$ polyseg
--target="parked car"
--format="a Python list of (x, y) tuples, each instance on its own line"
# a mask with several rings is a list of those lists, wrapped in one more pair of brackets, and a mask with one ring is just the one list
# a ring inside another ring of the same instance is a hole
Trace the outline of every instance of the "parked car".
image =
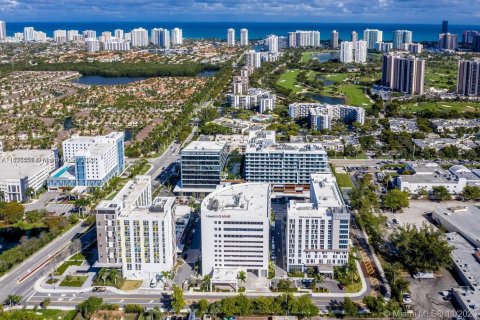
[(343, 291), (345, 287), (344, 286), (343, 284), (339, 283), (338, 286), (339, 289)]
[(413, 275), (413, 278), (416, 279), (434, 279), (435, 277), (434, 273), (432, 272), (427, 272), (423, 271), (425, 272), (418, 272)]
[(92, 292), (104, 292), (106, 291), (106, 287), (94, 287), (92, 290)]

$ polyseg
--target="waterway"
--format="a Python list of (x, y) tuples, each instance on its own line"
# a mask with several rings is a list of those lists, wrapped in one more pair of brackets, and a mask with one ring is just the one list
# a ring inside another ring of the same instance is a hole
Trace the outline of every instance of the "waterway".
[(305, 95), (320, 103), (335, 104), (345, 104), (345, 99), (340, 97), (335, 97), (325, 96), (318, 93), (308, 92), (307, 92), (303, 94)]
[(146, 77), (112, 77), (92, 76), (83, 76), (76, 79), (72, 80), (73, 83), (77, 83), (85, 85), (110, 86), (113, 85), (123, 85), (147, 79)]
[(0, 228), (0, 254), (8, 250), (13, 248), (18, 245), (21, 241), (23, 237), (29, 239), (34, 237), (38, 237), (42, 231), (46, 231), (46, 228), (35, 228), (27, 230), (21, 229), (16, 227), (8, 228)]

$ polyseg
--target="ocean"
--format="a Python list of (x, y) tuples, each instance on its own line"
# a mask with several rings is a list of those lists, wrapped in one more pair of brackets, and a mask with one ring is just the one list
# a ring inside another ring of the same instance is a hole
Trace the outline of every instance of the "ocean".
[[(150, 31), (154, 27), (171, 29), (177, 27), (183, 29), (183, 38), (207, 38), (226, 39), (226, 29), (231, 28), (236, 29), (236, 38), (240, 38), (240, 28), (248, 28), (250, 40), (263, 38), (267, 35), (272, 34), (279, 36), (287, 36), (289, 32), (297, 30), (317, 30), (321, 32), (321, 40), (328, 40), (332, 30), (338, 30), (340, 39), (349, 40), (351, 31), (357, 31), (361, 39), (365, 28), (374, 28), (382, 30), (384, 41), (392, 40), (392, 34), (394, 30), (401, 29), (412, 30), (414, 42), (425, 41), (436, 41), (441, 30), (441, 21), (437, 24), (396, 24), (374, 23), (313, 23), (291, 22), (280, 23), (268, 22), (247, 22), (243, 23), (237, 22), (140, 22), (11, 22), (7, 22), (7, 34), (12, 37), (15, 32), (23, 32), (23, 28), (27, 26), (33, 27), (37, 30), (45, 32), (52, 38), (55, 29), (78, 30), (97, 30), (97, 36), (104, 31), (113, 31), (117, 29), (123, 29), (127, 32), (135, 28), (142, 27)], [(480, 30), (480, 25), (475, 26), (469, 25), (449, 25), (449, 33), (459, 34), (459, 41), (461, 41), (461, 35), (464, 30)]]

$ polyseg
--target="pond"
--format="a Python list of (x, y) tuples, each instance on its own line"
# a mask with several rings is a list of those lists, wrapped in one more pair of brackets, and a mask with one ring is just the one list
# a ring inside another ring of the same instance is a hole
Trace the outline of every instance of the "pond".
[(74, 83), (89, 85), (109, 86), (114, 85), (123, 85), (147, 79), (147, 77), (113, 77), (93, 76), (83, 76), (71, 81)]
[(13, 248), (19, 244), (22, 237), (25, 237), (29, 239), (34, 237), (38, 237), (42, 231), (46, 231), (46, 228), (35, 228), (27, 230), (22, 229), (15, 227), (10, 228), (0, 228), (0, 254), (5, 251)]
[(345, 104), (345, 99), (340, 97), (335, 97), (325, 96), (318, 93), (308, 92), (304, 93), (304, 95), (305, 95), (316, 101), (321, 103), (334, 104)]
[(205, 70), (197, 74), (198, 77), (211, 77), (215, 76), (218, 72), (218, 70)]
[(336, 52), (329, 52), (325, 53), (315, 54), (312, 55), (312, 59), (315, 59), (322, 63), (325, 62), (339, 58), (339, 54)]
[(316, 80), (321, 80), (323, 82), (324, 86), (329, 86), (334, 84), (335, 82), (336, 81), (329, 80), (325, 75), (317, 74), (316, 76)]

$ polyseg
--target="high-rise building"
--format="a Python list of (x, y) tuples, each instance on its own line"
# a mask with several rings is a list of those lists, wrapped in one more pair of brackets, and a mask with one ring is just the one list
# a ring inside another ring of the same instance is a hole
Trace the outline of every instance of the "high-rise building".
[[(289, 33), (289, 47), (319, 47), (320, 45), (320, 32), (318, 31), (310, 31), (298, 30), (293, 33)], [(293, 38), (294, 36), (294, 39), (290, 39)]]
[(46, 42), (47, 38), (46, 33), (41, 31), (35, 31), (34, 29), (33, 36), (33, 41), (40, 42)]
[(101, 37), (103, 41), (103, 42), (108, 41), (112, 39), (112, 33), (109, 31), (103, 31), (101, 35)]
[(144, 47), (148, 45), (148, 31), (143, 28), (138, 28), (134, 29), (130, 32), (131, 36), (131, 43), (133, 47)]
[(288, 38), (284, 36), (279, 36), (278, 39), (278, 44), (279, 50), (282, 50), (288, 48)]
[(57, 44), (64, 43), (67, 41), (67, 31), (65, 30), (55, 30), (54, 33), (54, 40)]
[(35, 31), (33, 27), (24, 27), (24, 41), (34, 41), (34, 31)]
[(116, 29), (114, 32), (115, 38), (119, 40), (123, 40), (124, 38), (124, 30), (122, 29)]
[(479, 34), (480, 34), (480, 32), (475, 30), (466, 30), (462, 32), (462, 43), (466, 45), (468, 44), (472, 44), (473, 42), (474, 37)]
[(457, 34), (443, 33), (439, 35), (438, 45), (438, 49), (443, 50), (456, 50), (458, 46), (458, 36)]
[(384, 52), (388, 52), (392, 50), (393, 48), (393, 44), (390, 42), (378, 42), (375, 44), (375, 48), (377, 51)]
[(176, 259), (176, 241), (174, 219), (175, 197), (158, 197), (152, 200), (152, 182), (150, 176), (137, 176), (126, 184), (112, 200), (102, 200), (95, 209), (98, 250), (98, 266), (115, 268), (122, 267), (122, 277), (129, 279), (142, 279), (148, 281), (154, 280), (155, 282), (161, 277), (163, 272), (172, 270)]
[(329, 172), (329, 168), (326, 151), (321, 144), (315, 143), (276, 143), (275, 131), (252, 131), (249, 135), (245, 158), (245, 180), (249, 182), (260, 182), (280, 184), (308, 184), (310, 180), (310, 174), (318, 172)]
[(238, 76), (234, 76), (232, 82), (232, 90), (234, 94), (238, 94), (240, 95), (247, 94), (249, 87), (249, 79), (245, 77)]
[(193, 141), (182, 150), (180, 154), (181, 158), (181, 180), (179, 186), (183, 194), (190, 192), (192, 193), (207, 194), (212, 191), (220, 184), (221, 174), (226, 162), (228, 156), (226, 143), (222, 142), (200, 141)]
[(480, 59), (477, 58), (472, 60), (460, 60), (458, 63), (457, 86), (457, 93), (461, 95), (468, 96), (480, 96)]
[(244, 28), (240, 30), (240, 45), (243, 46), (248, 46), (249, 42), (248, 31), (248, 29)]
[(84, 37), (85, 35), (85, 39), (92, 39), (97, 38), (96, 33), (96, 31), (92, 30), (87, 30), (83, 31), (83, 33)]
[(128, 51), (131, 49), (129, 41), (119, 40), (115, 38), (115, 39), (110, 40), (103, 43), (103, 49), (106, 51)]
[(275, 53), (278, 52), (278, 36), (274, 35), (270, 35), (266, 38), (266, 42), (268, 47), (268, 51), (271, 52)]
[(14, 39), (17, 41), (23, 41), (24, 37), (24, 36), (23, 32), (18, 32), (14, 33)]
[(7, 36), (6, 27), (6, 22), (4, 21), (0, 21), (0, 40), (5, 40)]
[(425, 69), (425, 60), (417, 58), (413, 56), (408, 56), (396, 54), (385, 54), (382, 58), (382, 75), (381, 84), (394, 90), (402, 92), (411, 95), (419, 95), (423, 94)]
[(408, 44), (407, 48), (409, 52), (414, 54), (418, 54), (422, 53), (423, 49), (423, 45), (420, 43), (412, 43)]
[(354, 61), (357, 63), (366, 63), (367, 59), (367, 51), (368, 53), (367, 46), (367, 42), (363, 40), (359, 40), (354, 43)]
[(382, 42), (383, 40), (383, 33), (381, 30), (375, 29), (365, 29), (363, 35), (363, 40), (367, 42), (367, 49), (375, 49), (375, 44), (378, 42)]
[(66, 32), (67, 40), (68, 41), (70, 42), (75, 40), (75, 37), (79, 35), (79, 34), (78, 30), (69, 30)]
[(173, 28), (171, 31), (171, 44), (174, 45), (182, 45), (183, 43), (183, 30), (179, 28)]
[(311, 174), (310, 189), (310, 202), (290, 200), (287, 210), (286, 240), (287, 272), (297, 271), (304, 272), (309, 267), (318, 268), (320, 272), (333, 276), (333, 266), (345, 265), (348, 260), (349, 242), (350, 214), (345, 204), (333, 174), (329, 173)]
[[(248, 88), (246, 91), (243, 87), (241, 94), (232, 93), (234, 94), (227, 94), (227, 101), (229, 106), (238, 109), (242, 109), (249, 110), (255, 107), (261, 113), (265, 113), (274, 109), (276, 102), (276, 95), (271, 93), (270, 91), (258, 88)], [(239, 90), (238, 88), (235, 90)]]
[(349, 63), (353, 62), (353, 51), (354, 49), (353, 42), (346, 41), (342, 41), (340, 45), (340, 62), (345, 63)]
[(480, 52), (480, 33), (479, 35), (475, 35), (473, 38), (472, 43), (472, 50), (475, 52)]
[(393, 48), (396, 49), (403, 49), (403, 44), (408, 44), (412, 42), (412, 31), (406, 30), (395, 30), (393, 33)]
[(261, 53), (254, 50), (250, 50), (245, 54), (246, 58), (246, 66), (255, 68), (259, 68), (261, 65)]
[(333, 30), (331, 34), (331, 46), (333, 49), (337, 49), (339, 46), (339, 33), (335, 30)]
[(159, 40), (158, 45), (163, 48), (168, 49), (170, 48), (171, 41), (170, 40), (170, 34), (168, 29), (165, 29), (161, 28), (159, 32)]
[(100, 49), (100, 44), (99, 40), (90, 38), (87, 38), (86, 41), (87, 52), (90, 53), (94, 53), (99, 51)]
[(231, 28), (230, 27), (227, 31), (227, 46), (235, 46), (235, 29)]
[(153, 28), (152, 30), (151, 28), (150, 38), (150, 42), (154, 45), (159, 45), (160, 33), (161, 28)]
[(356, 31), (352, 31), (351, 34), (351, 42), (356, 43), (354, 42), (358, 41), (358, 33)]
[(316, 103), (293, 103), (289, 105), (289, 116), (294, 119), (307, 117), (311, 128), (315, 130), (331, 129), (333, 120), (339, 120), (348, 123), (358, 122), (359, 124), (363, 125), (365, 121), (365, 111), (363, 108), (359, 107), (344, 105), (336, 105)]
[[(225, 287), (227, 281), (232, 281), (236, 290), (237, 288), (238, 271), (253, 272), (257, 277), (266, 278), (268, 273), (269, 259), (271, 200), (270, 184), (266, 183), (243, 183), (221, 187), (210, 194), (202, 201), (201, 208), (202, 271), (203, 275), (213, 274), (211, 284), (215, 287), (215, 281), (220, 281)], [(227, 276), (228, 272), (232, 274), (228, 279), (220, 279), (222, 274)]]
[[(112, 178), (121, 174), (125, 168), (124, 138), (124, 134), (119, 132), (113, 132), (105, 136), (81, 136), (75, 135), (63, 142), (63, 159), (64, 165), (54, 172), (50, 177), (47, 182), (49, 188), (73, 187), (77, 186), (94, 187), (102, 187)], [(91, 41), (96, 40), (97, 39), (88, 39)]]
[(448, 29), (448, 21), (442, 21), (442, 31), (440, 32), (445, 34), (449, 32)]

